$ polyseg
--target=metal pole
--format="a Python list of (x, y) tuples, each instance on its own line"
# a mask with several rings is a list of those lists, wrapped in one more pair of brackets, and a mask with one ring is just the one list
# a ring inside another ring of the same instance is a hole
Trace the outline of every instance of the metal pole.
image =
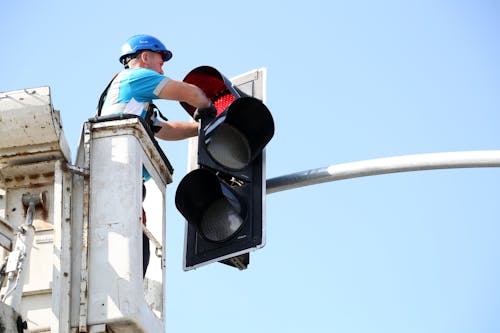
[(438, 169), (461, 168), (500, 167), (500, 150), (492, 150), (490, 151), (475, 151), (422, 154), (383, 158), (355, 162), (333, 165), (324, 168), (312, 169), (269, 179), (266, 183), (267, 194), (328, 182), (346, 179), (392, 173)]

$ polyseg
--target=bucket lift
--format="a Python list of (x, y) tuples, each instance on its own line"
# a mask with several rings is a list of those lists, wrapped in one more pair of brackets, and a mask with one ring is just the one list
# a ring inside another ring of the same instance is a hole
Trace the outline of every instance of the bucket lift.
[[(164, 315), (165, 261), (161, 250), (165, 248), (165, 201), (166, 185), (171, 182), (172, 167), (151, 134), (140, 119), (126, 117), (91, 119), (84, 124), (75, 164), (71, 164), (70, 153), (62, 128), (59, 112), (53, 109), (49, 87), (41, 87), (0, 93), (0, 213), (0, 264), (4, 272), (0, 287), (0, 329), (5, 328), (7, 332), (117, 332), (165, 332)], [(145, 280), (142, 275), (142, 209), (143, 205), (148, 215), (146, 234), (157, 237), (152, 243), (161, 259), (151, 260)], [(148, 190), (146, 201), (142, 202), (142, 171), (146, 169), (152, 179), (144, 184)]]
[(64, 136), (58, 110), (53, 110), (50, 98), (50, 91), (48, 87), (36, 88), (0, 93), (0, 194), (1, 240), (0, 259), (5, 260), (3, 280), (4, 286), (0, 291), (2, 307), (11, 309), (22, 318), (21, 325), (16, 324), (16, 331), (22, 331), (24, 320), (31, 329), (46, 327), (50, 329), (53, 314), (52, 303), (57, 303), (53, 295), (58, 288), (52, 288), (55, 281), (61, 279), (61, 227), (62, 207), (69, 202), (70, 192), (65, 189), (70, 180), (62, 167), (70, 160), (70, 152)]
[[(88, 171), (89, 177), (81, 177), (73, 183), (73, 209), (72, 220), (74, 228), (73, 239), (73, 277), (81, 276), (73, 280), (72, 291), (79, 290), (81, 294), (72, 296), (72, 314), (79, 313), (79, 317), (72, 316), (72, 327), (79, 326), (80, 332), (87, 326), (90, 332), (103, 332), (108, 331), (124, 333), (133, 332), (165, 332), (164, 312), (165, 258), (155, 263), (152, 256), (145, 282), (142, 275), (142, 254), (143, 228), (142, 217), (143, 175), (146, 169), (151, 179), (144, 184), (148, 188), (144, 206), (148, 203), (153, 209), (146, 209), (148, 229), (152, 228), (152, 234), (161, 236), (159, 241), (152, 241), (165, 249), (165, 209), (166, 185), (171, 182), (172, 167), (143, 121), (135, 116), (119, 115), (91, 119), (85, 123), (76, 161), (77, 167)], [(144, 286), (149, 291), (145, 295)], [(156, 253), (161, 252), (158, 245)]]

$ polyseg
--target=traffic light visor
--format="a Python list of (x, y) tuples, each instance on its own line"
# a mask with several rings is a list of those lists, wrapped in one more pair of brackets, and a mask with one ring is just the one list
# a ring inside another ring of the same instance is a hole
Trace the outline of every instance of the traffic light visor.
[[(186, 76), (182, 81), (195, 85), (201, 89), (212, 102), (217, 110), (217, 115), (220, 115), (239, 95), (233, 87), (230, 81), (215, 68), (208, 66), (201, 66), (194, 69), (189, 73)], [(180, 102), (181, 105), (192, 117), (196, 109), (195, 107), (185, 102)]]
[(241, 228), (245, 222), (246, 209), (226, 184), (221, 181), (218, 177), (211, 172), (205, 169), (198, 169), (191, 172), (183, 178), (177, 188), (175, 201), (177, 208), (190, 224), (194, 226), (205, 239), (212, 242), (223, 242), (233, 237)]
[(233, 102), (222, 115), (206, 128), (204, 138), (208, 153), (219, 164), (232, 170), (241, 170), (251, 163), (255, 158), (265, 147), (274, 135), (274, 124), (273, 119), (267, 107), (258, 99), (251, 97), (241, 97)]

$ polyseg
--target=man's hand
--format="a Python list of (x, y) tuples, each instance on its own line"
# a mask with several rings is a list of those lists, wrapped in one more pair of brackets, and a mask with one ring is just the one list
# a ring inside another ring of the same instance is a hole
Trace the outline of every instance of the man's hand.
[(199, 119), (206, 118), (215, 118), (216, 114), (217, 114), (217, 110), (213, 104), (206, 108), (199, 108), (194, 112), (193, 117), (195, 121), (199, 121)]

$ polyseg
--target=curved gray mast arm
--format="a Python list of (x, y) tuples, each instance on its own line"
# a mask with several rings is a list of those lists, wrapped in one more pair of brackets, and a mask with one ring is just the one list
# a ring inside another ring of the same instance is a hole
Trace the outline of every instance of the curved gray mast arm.
[(268, 179), (266, 183), (267, 194), (328, 182), (346, 179), (392, 173), (437, 169), (460, 168), (500, 167), (500, 150), (491, 150), (487, 151), (474, 151), (437, 153), (410, 155), (375, 159), (339, 164), (317, 169), (313, 169)]

